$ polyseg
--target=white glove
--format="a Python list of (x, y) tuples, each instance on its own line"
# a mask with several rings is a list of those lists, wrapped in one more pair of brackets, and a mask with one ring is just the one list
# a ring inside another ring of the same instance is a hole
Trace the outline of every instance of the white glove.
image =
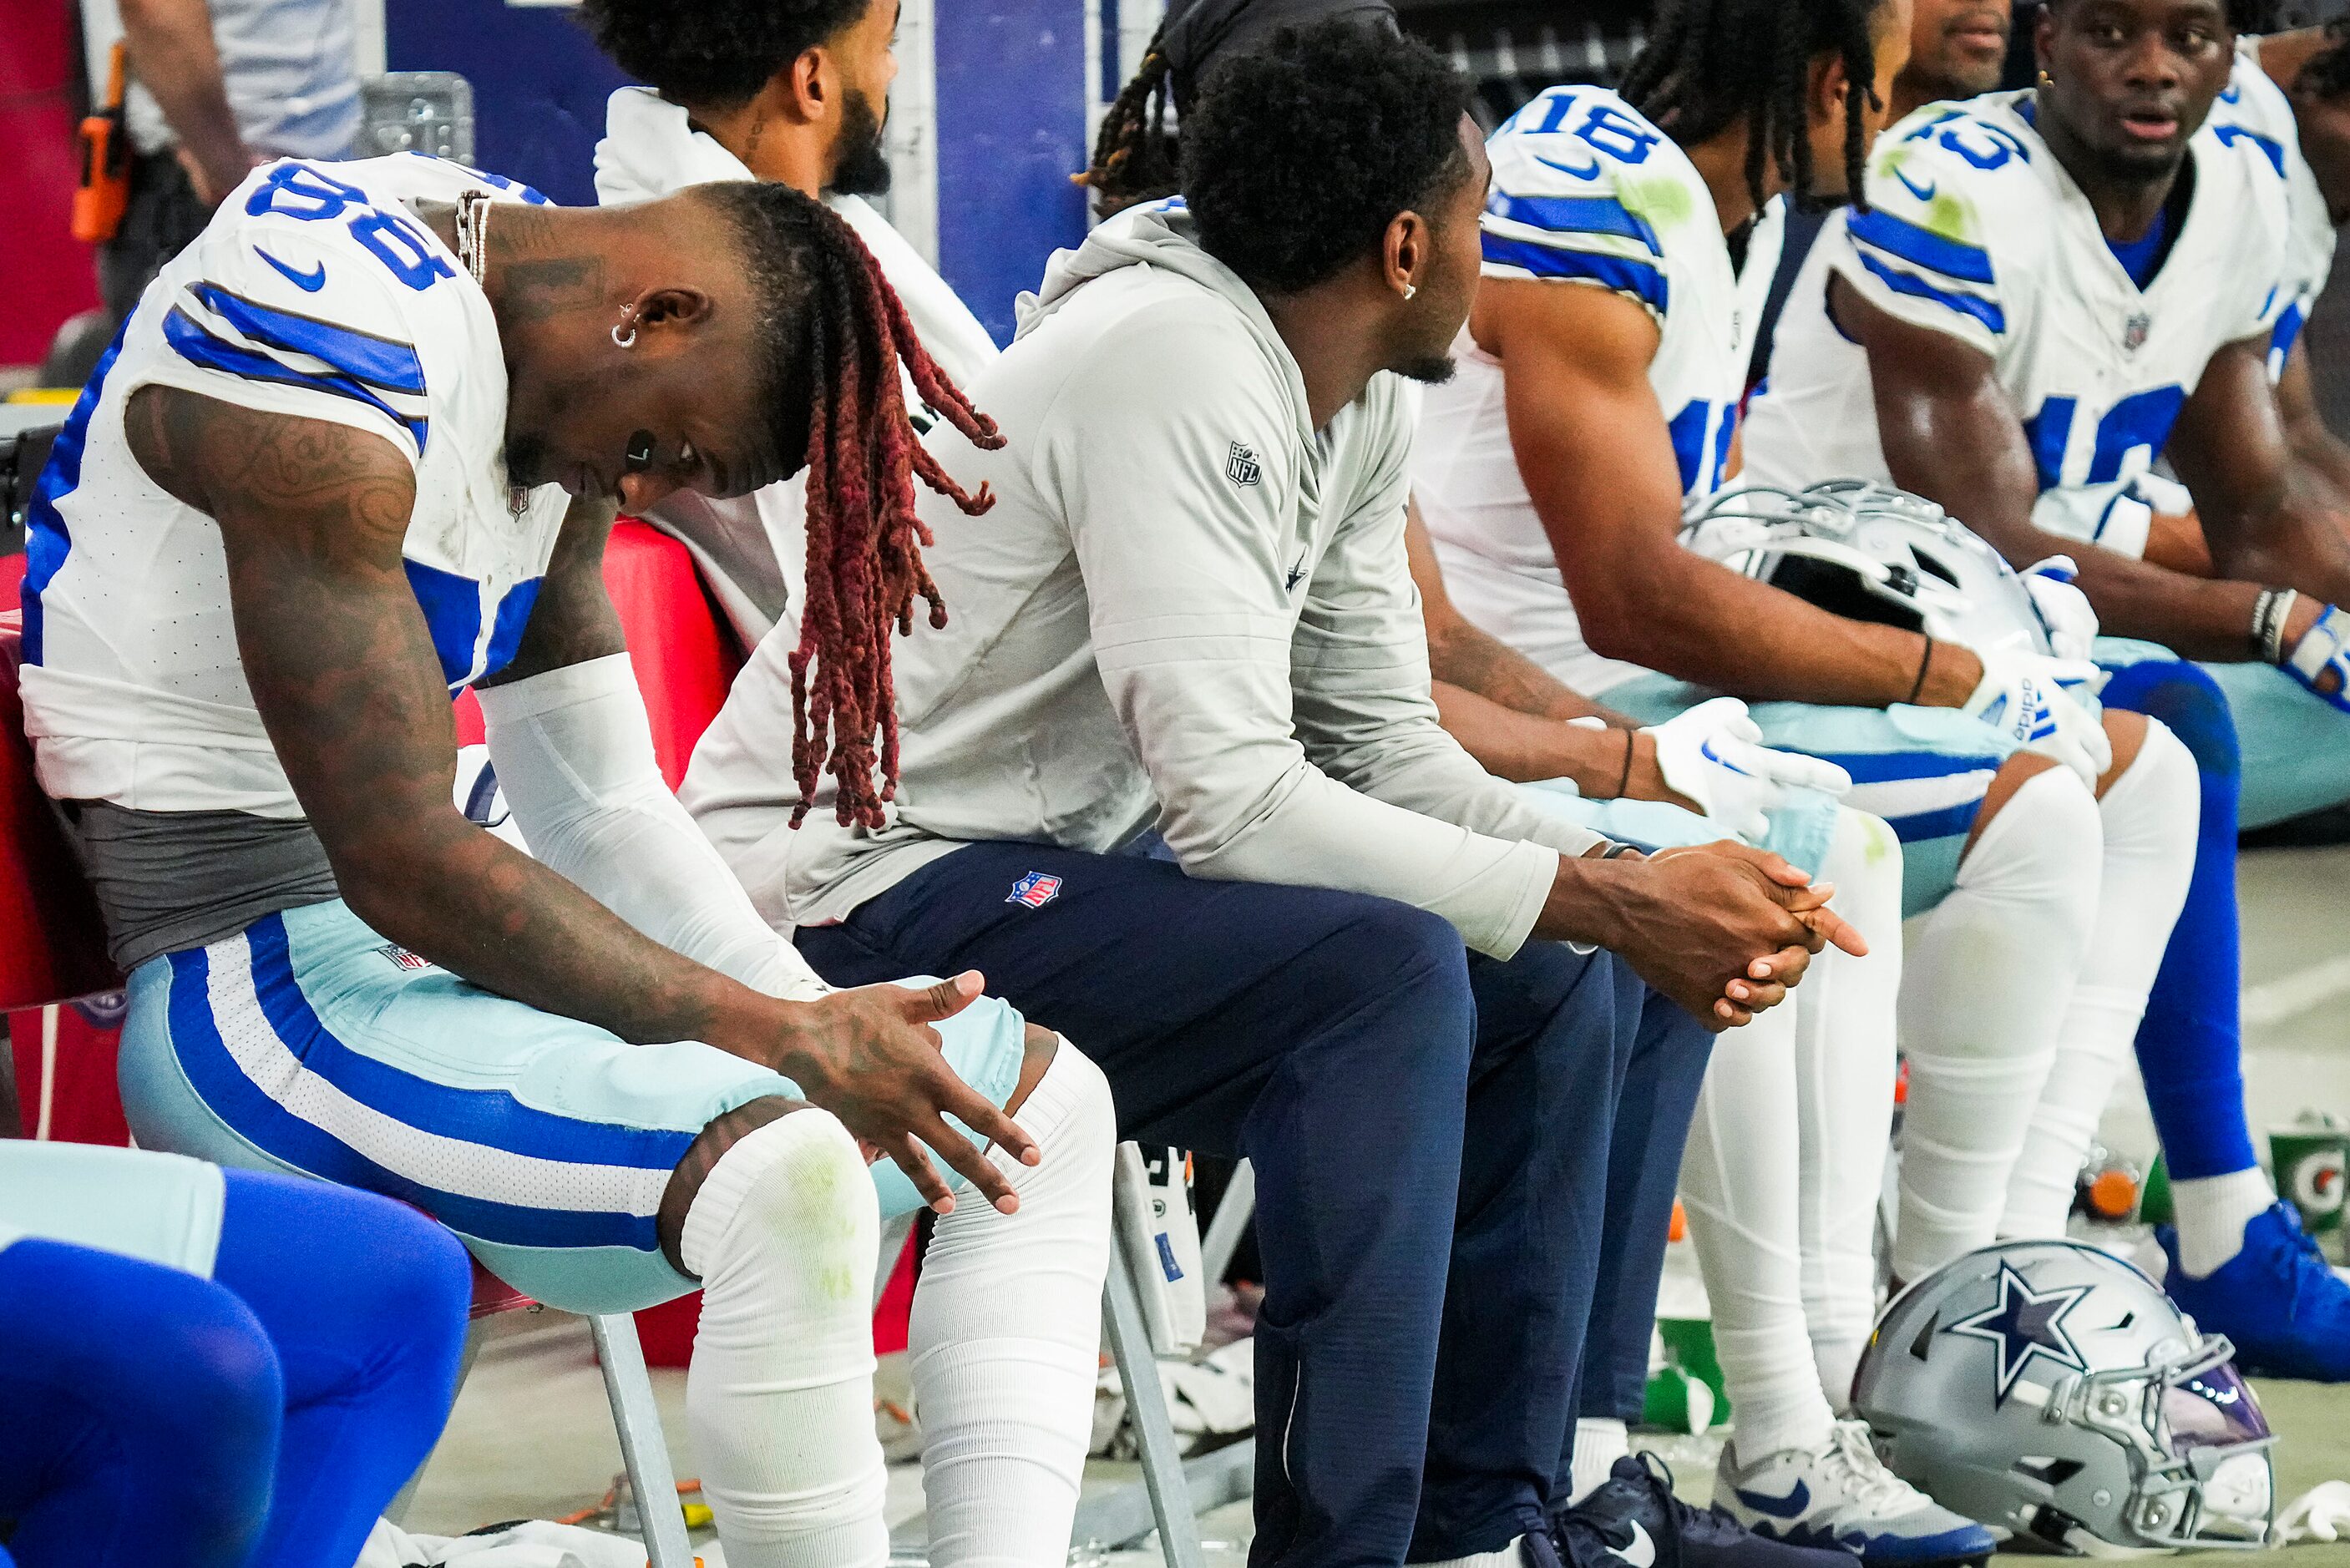
[(2309, 631), (2288, 651), (2282, 668), (2309, 691), (2337, 708), (2350, 712), (2350, 615), (2330, 604), (2325, 606)]
[(1669, 788), (1696, 804), (1704, 816), (1751, 843), (1760, 844), (1768, 833), (1767, 811), (1783, 803), (1787, 786), (1802, 786), (1840, 797), (1853, 784), (1845, 770), (1826, 761), (1762, 746), (1762, 732), (1741, 700), (1723, 697), (1710, 700), (1645, 732), (1654, 737), (1659, 767)]
[(2057, 659), (2087, 660), (2092, 658), (2094, 642), (2098, 633), (2098, 618), (2087, 597), (2074, 585), (2078, 567), (2071, 557), (2060, 555), (2043, 559), (2021, 574)]
[(1982, 679), (1961, 710), (2002, 732), (2024, 750), (2050, 757), (2070, 767), (2093, 787), (2111, 764), (2111, 745), (2092, 700), (2106, 680), (2103, 670), (2085, 660), (2052, 659), (2033, 654), (1976, 650), (1983, 667)]

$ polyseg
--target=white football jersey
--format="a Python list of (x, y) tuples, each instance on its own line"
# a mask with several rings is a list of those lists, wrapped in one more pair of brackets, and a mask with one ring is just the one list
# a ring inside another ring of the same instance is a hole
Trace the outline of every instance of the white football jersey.
[(350, 426), (383, 437), (414, 466), (415, 502), (402, 546), (406, 572), (452, 691), (503, 666), (514, 654), (568, 504), (559, 486), (510, 492), (503, 456), (508, 387), (496, 324), (484, 292), (407, 204), (484, 189), (501, 201), (545, 202), (536, 192), (447, 162), (406, 153), (348, 164), (282, 161), (258, 170), (227, 198), (203, 234), (151, 282), (74, 408), (29, 507), (23, 695), (41, 783), (54, 798), (102, 800), (149, 811), (228, 809), (286, 818), (302, 815), (255, 707), (239, 658), (220, 529), (211, 517), (173, 499), (149, 478), (128, 447), (123, 413), (130, 394), (151, 382), (242, 406)]
[(2260, 64), (2258, 36), (2241, 40), (2230, 81), (2210, 113), (2213, 135), (2247, 157), (2259, 158), (2285, 181), (2290, 228), (2282, 282), (2282, 296), (2272, 338), (2270, 366), (2272, 379), (2282, 375), (2284, 363), (2330, 274), (2337, 235), (2322, 190), (2300, 147), (2297, 122), (2289, 98)]
[[(1709, 188), (1679, 147), (1610, 90), (1593, 86), (1557, 86), (1535, 98), (1503, 125), (1487, 144), (1494, 175), (1482, 223), (1483, 275), (1607, 289), (1642, 305), (1657, 321), (1661, 337), (1648, 375), (1670, 433), (1685, 498), (1704, 497), (1721, 485), (1737, 425), (1751, 347), (1749, 336), (1775, 269), (1783, 224), (1775, 202), (1752, 230), (1743, 268), (1735, 265)], [(1456, 603), (1469, 618), (1581, 691), (1594, 693), (1641, 670), (1588, 649), (1552, 548), (1518, 470), (1506, 423), (1502, 366), (1464, 334), (1455, 345), (1456, 377), (1427, 390), (1413, 456), (1413, 488)]]
[(2229, 145), (2209, 122), (2190, 141), (2196, 182), (2188, 212), (2161, 268), (2141, 291), (2107, 245), (2090, 204), (2035, 130), (2035, 96), (2027, 90), (1925, 107), (1881, 137), (1869, 162), (1868, 211), (1842, 213), (1827, 223), (1793, 288), (1776, 333), (1769, 373), (1750, 403), (1743, 450), (1747, 479), (1793, 486), (1835, 477), (1890, 478), (1878, 438), (1866, 354), (1830, 320), (1824, 301), (1831, 271), (1884, 312), (1967, 342), (1989, 356), (2019, 415), (2040, 476), (2033, 521), (2046, 531), (2135, 556), (2145, 548), (2146, 509), (2116, 504), (2162, 451), (2175, 419), (2213, 354), (2225, 344), (2272, 332), (2284, 299), (2277, 268), (2285, 249), (2285, 182), (2265, 159)]

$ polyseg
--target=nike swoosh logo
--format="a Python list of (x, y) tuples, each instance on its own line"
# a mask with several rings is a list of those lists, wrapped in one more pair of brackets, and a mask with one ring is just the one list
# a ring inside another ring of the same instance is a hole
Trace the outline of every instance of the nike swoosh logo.
[(1913, 196), (1921, 201), (1931, 201), (1936, 193), (1938, 182), (1930, 179), (1921, 187), (1911, 181), (1904, 171), (1897, 167), (1894, 171), (1896, 177)]
[(1595, 156), (1586, 166), (1578, 167), (1560, 162), (1538, 153), (1532, 153), (1533, 158), (1546, 167), (1578, 179), (1588, 180), (1596, 177), (1600, 171), (1600, 163)]
[(1700, 747), (1701, 756), (1730, 772), (1743, 776), (1753, 776), (1749, 771), (1740, 767), (1714, 751), (1712, 741), (1710, 737)]
[(1799, 1480), (1789, 1493), (1781, 1498), (1754, 1492), (1741, 1488), (1735, 1489), (1739, 1501), (1759, 1512), (1771, 1517), (1792, 1520), (1801, 1516), (1807, 1511), (1810, 1500), (1807, 1483)]
[(314, 268), (307, 273), (296, 269), (256, 245), (255, 253), (304, 292), (318, 292), (325, 281), (325, 270), (323, 262), (315, 264)]
[(1621, 1548), (1611, 1548), (1611, 1553), (1631, 1568), (1652, 1568), (1657, 1560), (1657, 1552), (1652, 1540), (1638, 1520), (1627, 1521), (1632, 1535), (1628, 1544)]

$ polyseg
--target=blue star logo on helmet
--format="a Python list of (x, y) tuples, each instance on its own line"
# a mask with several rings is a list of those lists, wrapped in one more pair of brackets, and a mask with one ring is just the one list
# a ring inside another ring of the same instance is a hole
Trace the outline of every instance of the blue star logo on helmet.
[(2086, 1365), (2066, 1329), (2064, 1320), (2074, 1306), (2095, 1288), (2088, 1284), (2055, 1287), (2039, 1293), (2004, 1260), (2000, 1266), (1998, 1303), (1973, 1315), (1949, 1324), (1942, 1332), (1983, 1339), (1997, 1346), (1995, 1405), (2002, 1405), (2035, 1355), (2072, 1370), (2086, 1371)]

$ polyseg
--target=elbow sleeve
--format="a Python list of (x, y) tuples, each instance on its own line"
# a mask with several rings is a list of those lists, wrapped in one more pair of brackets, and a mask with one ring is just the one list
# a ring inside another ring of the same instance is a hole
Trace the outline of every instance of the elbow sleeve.
[(491, 759), (516, 823), (537, 859), (574, 882), (650, 939), (763, 992), (797, 1000), (822, 993), (825, 986), (788, 941), (762, 919), (724, 863), (668, 788), (659, 771), (646, 714), (628, 656), (621, 652), (479, 691)]

